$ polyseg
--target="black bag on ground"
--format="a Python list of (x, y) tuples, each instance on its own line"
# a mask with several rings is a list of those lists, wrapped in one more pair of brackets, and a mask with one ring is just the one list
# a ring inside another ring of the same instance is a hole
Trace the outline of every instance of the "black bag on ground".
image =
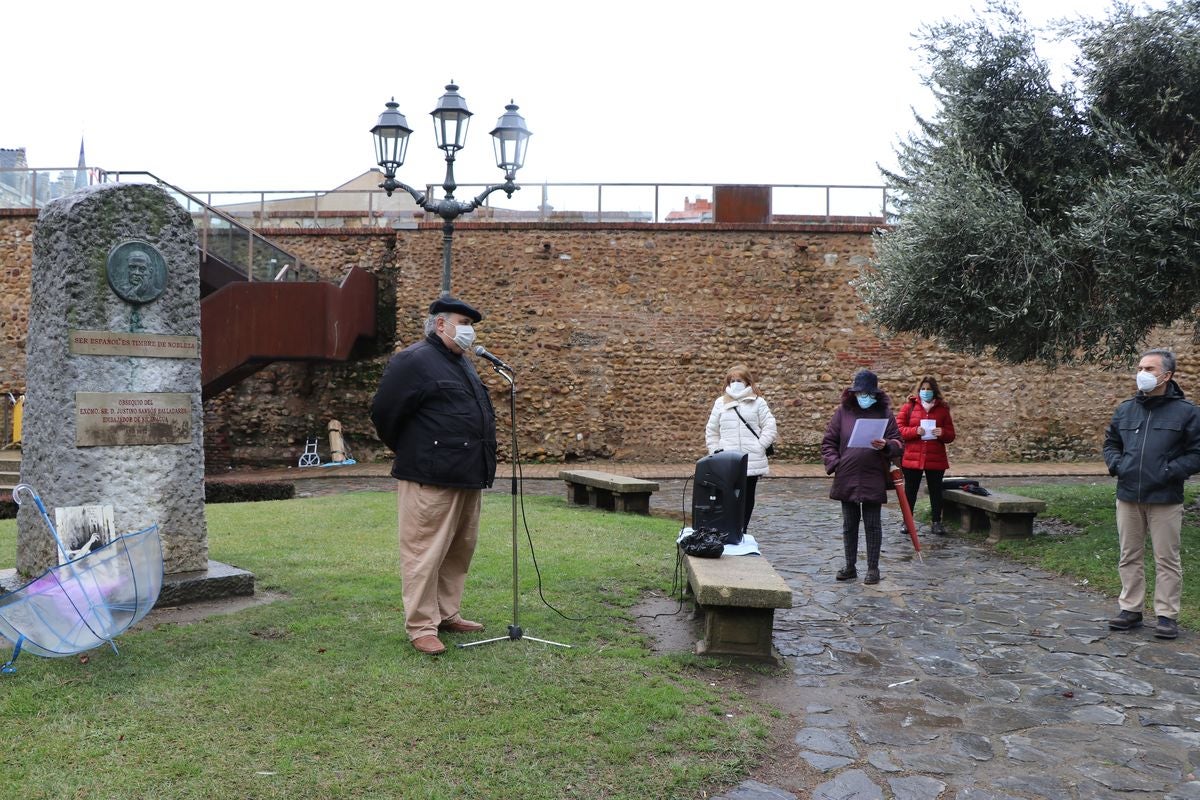
[(707, 528), (700, 528), (694, 530), (679, 541), (679, 545), (687, 555), (708, 558), (716, 558), (721, 556), (724, 548), (721, 533), (715, 529)]

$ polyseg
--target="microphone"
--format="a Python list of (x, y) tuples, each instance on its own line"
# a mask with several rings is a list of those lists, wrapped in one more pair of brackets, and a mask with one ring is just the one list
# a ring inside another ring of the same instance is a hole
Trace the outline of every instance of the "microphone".
[(515, 373), (515, 369), (508, 365), (498, 357), (489, 352), (482, 346), (476, 345), (473, 352), (479, 357), (486, 359), (496, 367)]

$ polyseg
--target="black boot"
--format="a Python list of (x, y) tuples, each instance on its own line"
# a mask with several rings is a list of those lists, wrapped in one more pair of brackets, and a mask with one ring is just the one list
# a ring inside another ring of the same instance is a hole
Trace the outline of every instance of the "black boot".
[(1141, 626), (1143, 621), (1143, 613), (1126, 610), (1121, 610), (1117, 616), (1108, 621), (1108, 627), (1112, 630), (1119, 630), (1124, 631), (1133, 629)]

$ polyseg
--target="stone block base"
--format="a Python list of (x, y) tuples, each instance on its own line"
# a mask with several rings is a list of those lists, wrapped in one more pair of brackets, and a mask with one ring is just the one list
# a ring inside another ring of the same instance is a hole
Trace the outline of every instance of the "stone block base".
[(786, 662), (774, 647), (772, 638), (774, 608), (742, 608), (722, 606), (701, 606), (704, 617), (704, 638), (696, 643), (696, 654), (704, 656), (720, 656), (754, 660), (781, 666)]
[(255, 576), (251, 572), (209, 559), (207, 570), (198, 570), (164, 575), (164, 582), (156, 607), (179, 605), (204, 600), (213, 600), (236, 596), (254, 595)]
[[(163, 585), (156, 607), (175, 606), (199, 601), (223, 599), (229, 597), (254, 595), (254, 573), (219, 562), (209, 560), (207, 569), (164, 575)], [(4, 593), (14, 591), (29, 582), (19, 576), (15, 569), (0, 570), (0, 592)]]
[(15, 569), (6, 569), (0, 570), (0, 593), (6, 593), (14, 591), (24, 585), (27, 581), (20, 579)]

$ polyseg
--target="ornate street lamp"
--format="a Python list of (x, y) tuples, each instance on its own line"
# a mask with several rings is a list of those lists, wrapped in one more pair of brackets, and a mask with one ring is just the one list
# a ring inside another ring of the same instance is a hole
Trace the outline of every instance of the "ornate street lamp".
[(464, 147), (471, 113), (467, 108), (464, 98), (458, 94), (458, 86), (451, 82), (445, 86), (446, 91), (432, 112), (437, 147), (445, 152), (446, 174), (442, 186), (445, 197), (436, 200), (397, 180), (396, 173), (404, 162), (409, 136), (412, 131), (394, 99), (386, 104), (386, 108), (371, 131), (375, 140), (377, 162), (384, 172), (385, 180), (379, 185), (390, 197), (397, 188), (408, 192), (420, 208), (443, 218), (443, 262), (442, 295), (450, 294), (451, 248), (455, 218), (478, 208), (493, 191), (503, 190), (509, 198), (520, 188), (514, 181), (516, 172), (523, 166), (530, 132), (516, 105), (510, 102), (491, 133), (494, 138), (497, 165), (505, 174), (505, 183), (487, 186), (480, 194), (469, 201), (459, 201), (453, 197), (457, 187), (453, 171), (456, 152)]

